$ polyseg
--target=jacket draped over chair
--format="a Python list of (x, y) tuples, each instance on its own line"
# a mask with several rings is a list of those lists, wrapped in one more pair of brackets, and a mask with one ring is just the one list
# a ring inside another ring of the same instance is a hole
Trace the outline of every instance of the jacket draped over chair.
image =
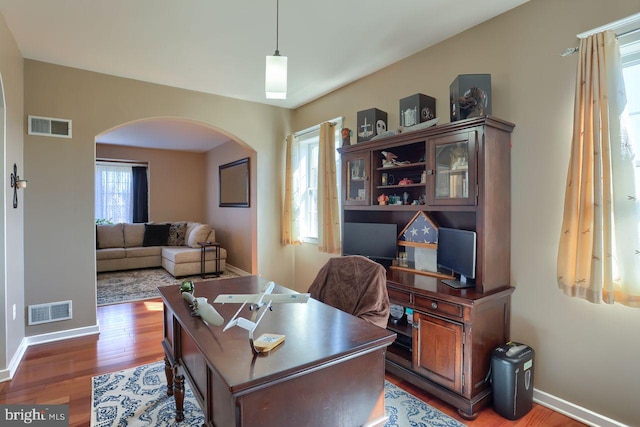
[(330, 259), (321, 269), (308, 290), (311, 297), (381, 327), (386, 328), (389, 315), (389, 300), (386, 285), (386, 272), (383, 266), (363, 256), (344, 256)]

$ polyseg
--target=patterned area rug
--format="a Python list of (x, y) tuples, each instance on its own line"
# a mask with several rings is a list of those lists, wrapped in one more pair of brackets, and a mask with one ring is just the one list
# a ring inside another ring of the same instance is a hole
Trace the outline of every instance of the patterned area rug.
[[(97, 306), (134, 301), (158, 298), (160, 295), (156, 288), (158, 287), (181, 284), (185, 280), (191, 280), (195, 282), (214, 279), (214, 277), (203, 279), (198, 275), (178, 278), (173, 277), (172, 275), (162, 268), (153, 268), (149, 269), (144, 269), (98, 273), (97, 276)], [(234, 273), (227, 270), (218, 278), (226, 278), (239, 277)]]
[[(175, 422), (175, 406), (173, 397), (167, 396), (166, 380), (163, 361), (130, 369), (93, 377), (92, 386), (92, 412), (91, 427), (132, 426), (140, 427), (147, 426), (201, 426), (204, 421), (204, 416), (187, 382), (185, 382), (185, 398), (184, 403), (185, 419), (180, 423)], [(464, 425), (385, 380), (385, 409), (389, 419), (385, 427), (464, 427)]]

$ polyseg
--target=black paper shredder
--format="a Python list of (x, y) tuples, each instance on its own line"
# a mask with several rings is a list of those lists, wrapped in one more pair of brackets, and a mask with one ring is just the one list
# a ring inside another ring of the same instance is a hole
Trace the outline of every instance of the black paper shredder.
[(534, 381), (534, 359), (535, 353), (533, 349), (527, 345), (510, 342), (493, 349), (491, 360), (491, 379), (493, 398), (493, 408), (497, 413), (505, 418), (512, 420), (518, 419), (527, 414), (532, 409)]

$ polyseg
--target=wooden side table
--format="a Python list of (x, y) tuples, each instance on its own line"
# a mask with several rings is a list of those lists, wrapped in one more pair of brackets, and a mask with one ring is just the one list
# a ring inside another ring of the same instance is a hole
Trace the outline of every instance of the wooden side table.
[(200, 262), (201, 266), (201, 272), (200, 274), (202, 278), (206, 278), (206, 271), (205, 267), (206, 259), (206, 252), (208, 248), (215, 248), (215, 263), (216, 267), (214, 272), (212, 274), (213, 276), (218, 277), (223, 273), (220, 270), (220, 244), (216, 242), (205, 241), (207, 242), (196, 242), (200, 246), (201, 252)]

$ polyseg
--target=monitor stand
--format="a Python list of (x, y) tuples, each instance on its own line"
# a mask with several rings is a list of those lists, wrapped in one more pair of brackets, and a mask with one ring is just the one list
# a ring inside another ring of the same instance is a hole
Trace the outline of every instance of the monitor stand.
[(458, 289), (469, 288), (475, 287), (475, 284), (462, 282), (458, 280), (452, 279), (445, 279), (441, 281), (450, 287)]
[(466, 276), (462, 275), (461, 274), (460, 279), (461, 280), (451, 279), (446, 279), (442, 280), (442, 282), (449, 286), (457, 289), (470, 288), (475, 287), (473, 280), (469, 281)]

